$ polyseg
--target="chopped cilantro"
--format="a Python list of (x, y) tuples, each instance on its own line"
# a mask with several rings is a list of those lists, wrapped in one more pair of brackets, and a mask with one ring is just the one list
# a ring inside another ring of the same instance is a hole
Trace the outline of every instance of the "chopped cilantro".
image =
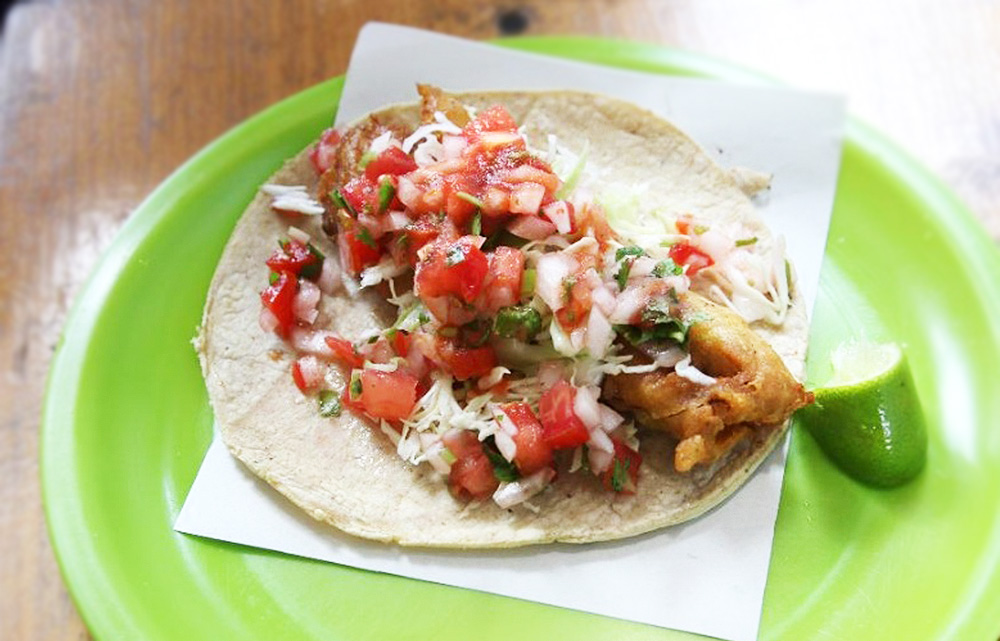
[(418, 321), (420, 325), (424, 325), (430, 322), (430, 317), (427, 312), (422, 310), (418, 316)]
[(480, 236), (482, 229), (482, 218), (481, 211), (477, 210), (474, 215), (472, 221), (470, 228), (470, 233), (473, 235)]
[(455, 196), (481, 209), (483, 206), (482, 200), (464, 191), (455, 191)]
[(494, 331), (500, 336), (508, 338), (516, 338), (523, 341), (531, 340), (541, 329), (542, 321), (540, 313), (534, 308), (527, 305), (521, 306), (511, 306), (500, 308), (494, 321)]
[(379, 199), (378, 211), (381, 213), (387, 211), (395, 196), (396, 192), (396, 188), (392, 181), (388, 176), (384, 176), (380, 179), (378, 195)]
[(687, 336), (690, 325), (672, 313), (669, 301), (662, 299), (653, 299), (642, 313), (640, 325), (614, 325), (615, 330), (633, 345), (638, 345), (651, 341), (661, 341), (668, 340), (681, 345), (686, 344)]
[(271, 271), (269, 275), (269, 285), (273, 285), (279, 280), (280, 276), (277, 272)]
[(628, 475), (628, 471), (631, 461), (623, 461), (617, 458), (614, 461), (614, 466), (611, 477), (611, 483), (612, 489), (616, 492), (621, 492), (626, 486), (629, 479)]
[(346, 210), (352, 218), (357, 218), (357, 214), (356, 212), (343, 196), (339, 189), (334, 189), (330, 194), (330, 199), (337, 208)]
[(336, 417), (341, 415), (342, 411), (342, 407), (341, 402), (337, 394), (330, 390), (322, 390), (319, 394), (318, 400), (319, 402), (319, 412), (322, 417)]
[(349, 387), (349, 393), (351, 398), (356, 400), (360, 397), (363, 391), (362, 382), (360, 376), (360, 372), (356, 371), (352, 375)]
[(620, 290), (623, 291), (626, 287), (632, 264), (635, 259), (633, 258), (622, 262), (616, 275), (616, 281)]
[(377, 249), (377, 246), (368, 229), (365, 227), (359, 225), (358, 230), (355, 234), (356, 238), (364, 244), (373, 249)]
[(671, 259), (667, 258), (658, 262), (652, 271), (653, 277), (661, 278), (669, 274), (672, 275), (679, 275), (683, 273), (683, 268), (679, 266)]
[(303, 266), (300, 272), (300, 276), (309, 280), (317, 280), (322, 272), (322, 268), (325, 258), (324, 254), (311, 243), (307, 243), (307, 248), (310, 253), (316, 260), (304, 266)]
[(632, 256), (637, 257), (646, 255), (646, 252), (641, 247), (635, 246), (628, 246), (626, 247), (622, 247), (617, 250), (615, 254), (615, 260), (620, 261), (627, 256)]
[(520, 294), (520, 298), (526, 298), (531, 296), (534, 294), (537, 277), (537, 272), (535, 268), (526, 268), (523, 273), (522, 278)]
[(492, 437), (489, 437), (483, 444), (483, 450), (492, 465), (495, 477), (502, 482), (512, 482), (518, 479), (520, 476), (514, 464), (504, 458), (499, 452)]
[(757, 236), (744, 239), (740, 239), (735, 241), (735, 246), (740, 247), (747, 246), (755, 244), (758, 240)]

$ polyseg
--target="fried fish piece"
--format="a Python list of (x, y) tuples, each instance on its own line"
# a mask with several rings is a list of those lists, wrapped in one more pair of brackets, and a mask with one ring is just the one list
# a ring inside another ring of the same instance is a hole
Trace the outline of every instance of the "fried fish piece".
[(668, 433), (678, 440), (674, 456), (674, 468), (680, 472), (688, 472), (697, 464), (709, 464), (719, 459), (741, 442), (780, 427), (797, 409), (812, 402), (812, 396), (791, 374), (777, 353), (737, 314), (694, 293), (689, 292), (680, 296), (676, 307), (683, 321), (689, 324), (688, 345), (692, 365), (716, 381), (707, 384), (697, 383), (670, 370), (611, 376), (606, 379), (603, 390), (604, 398), (618, 410), (633, 413), (642, 427)]
[(472, 119), (464, 105), (456, 98), (433, 85), (425, 84), (417, 84), (417, 89), (421, 99), (421, 122), (425, 124), (435, 122), (437, 112), (441, 112), (451, 122), (459, 127), (463, 127)]

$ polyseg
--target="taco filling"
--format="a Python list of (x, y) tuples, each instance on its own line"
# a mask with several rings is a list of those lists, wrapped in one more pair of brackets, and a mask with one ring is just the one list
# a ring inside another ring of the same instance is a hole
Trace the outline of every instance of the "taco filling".
[[(563, 476), (590, 475), (594, 492), (632, 496), (646, 483), (644, 434), (665, 434), (674, 447), (666, 454), (671, 478), (697, 475), (703, 485), (735, 452), (772, 440), (791, 414), (812, 399), (766, 339), (780, 334), (795, 300), (793, 274), (780, 243), (736, 217), (705, 216), (698, 207), (663, 208), (661, 194), (650, 195), (641, 188), (602, 190), (602, 167), (590, 166), (588, 141), (564, 140), (552, 133), (524, 131), (503, 103), (474, 108), (432, 87), (420, 86), (419, 120), (410, 124), (374, 115), (343, 129), (327, 131), (309, 154), (315, 185), (266, 185), (272, 212), (286, 228), (271, 256), (259, 256), (270, 278), (260, 281), (260, 327), (280, 338), (291, 357), (287, 375), (321, 418), (362, 415), (406, 464), (431, 468), (457, 501), (493, 501), (498, 507), (540, 509), (532, 501)], [(323, 300), (356, 296), (371, 289), (392, 306), (391, 322), (347, 335), (332, 328)]]

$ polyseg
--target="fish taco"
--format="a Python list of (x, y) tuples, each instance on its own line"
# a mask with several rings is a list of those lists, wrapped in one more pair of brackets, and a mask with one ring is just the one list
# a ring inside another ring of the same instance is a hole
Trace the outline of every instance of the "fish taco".
[(343, 128), (329, 130), (268, 180), (240, 219), (216, 269), (196, 343), (218, 429), (234, 457), (310, 515), (352, 535), (405, 545), (462, 548), (508, 547), (558, 541), (581, 543), (627, 537), (695, 518), (737, 490), (781, 440), (791, 413), (812, 399), (801, 383), (807, 332), (806, 312), (781, 240), (768, 232), (748, 195), (768, 183), (757, 174), (723, 169), (679, 129), (648, 111), (609, 97), (571, 91), (450, 94), (422, 85), (418, 103), (385, 107)]

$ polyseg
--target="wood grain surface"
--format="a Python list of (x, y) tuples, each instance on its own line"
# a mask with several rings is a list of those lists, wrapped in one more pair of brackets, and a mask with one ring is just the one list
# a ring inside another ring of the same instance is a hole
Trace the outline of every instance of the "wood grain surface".
[(358, 28), (368, 20), (392, 21), (479, 39), (511, 34), (579, 34), (626, 38), (689, 49), (765, 72), (794, 86), (846, 93), (852, 113), (895, 139), (954, 189), (996, 240), (1000, 235), (1000, 4), (989, 0), (913, 0), (812, 2), (785, 0), (752, 3), (716, 0), (532, 0), (490, 3), (459, 0), (336, 0), (309, 2), (257, 2), (238, 0), (53, 0), (15, 3), (7, 14), (0, 43), (0, 408), (0, 608), (0, 639), (80, 640), (90, 638), (63, 585), (46, 535), (38, 481), (38, 426), (47, 370), (68, 309), (86, 278), (130, 212), (172, 170), (223, 131), (279, 99), (344, 71)]

